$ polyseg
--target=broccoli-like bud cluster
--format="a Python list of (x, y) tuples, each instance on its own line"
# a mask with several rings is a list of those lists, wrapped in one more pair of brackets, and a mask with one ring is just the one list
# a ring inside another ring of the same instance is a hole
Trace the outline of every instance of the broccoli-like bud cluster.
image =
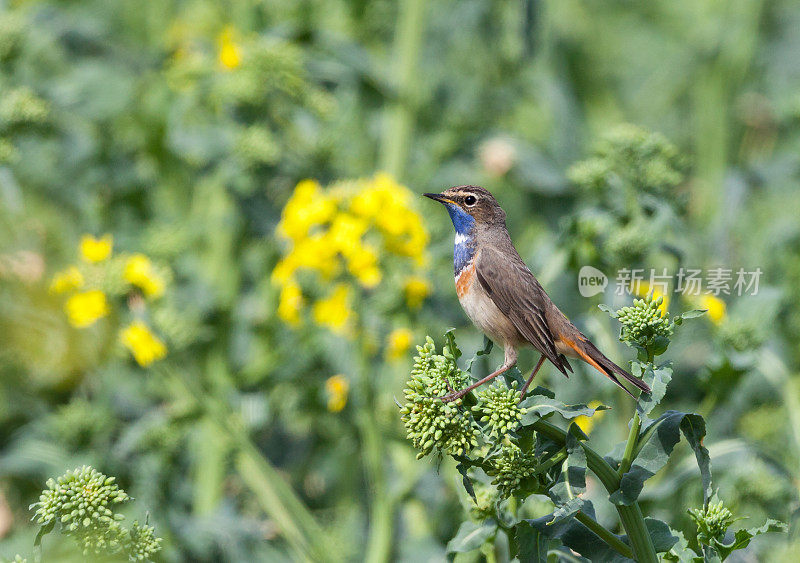
[(666, 338), (673, 334), (674, 324), (669, 318), (669, 313), (662, 309), (663, 295), (654, 300), (649, 294), (645, 299), (635, 299), (632, 306), (623, 307), (613, 315), (619, 320), (622, 326), (621, 340), (627, 343), (638, 345), (644, 348), (652, 346), (659, 337)]
[(498, 455), (491, 460), (491, 468), (487, 469), (487, 474), (495, 478), (491, 483), (496, 485), (500, 496), (508, 497), (518, 490), (521, 482), (525, 479), (537, 475), (538, 463), (534, 456), (525, 452), (515, 443), (507, 440), (501, 447)]
[(517, 428), (522, 417), (526, 413), (526, 409), (519, 406), (520, 394), (517, 390), (517, 381), (513, 382), (510, 389), (502, 380), (498, 380), (496, 383), (477, 393), (478, 404), (472, 407), (476, 417), (481, 415), (480, 422), (486, 423), (489, 437), (500, 438), (513, 431)]
[(456, 456), (464, 455), (477, 445), (479, 430), (469, 413), (462, 408), (462, 398), (448, 403), (440, 399), (450, 392), (464, 388), (470, 377), (458, 368), (453, 357), (436, 354), (433, 340), (428, 338), (425, 345), (417, 347), (418, 353), (410, 379), (404, 392), (406, 403), (401, 409), (402, 420), (406, 428), (407, 436), (419, 451), (418, 459), (433, 452)]
[(49, 479), (37, 502), (31, 505), (30, 509), (36, 509), (33, 519), (45, 529), (50, 528), (57, 523), (61, 525), (62, 533), (75, 539), (84, 555), (123, 552), (132, 560), (149, 560), (160, 548), (161, 539), (155, 537), (153, 528), (147, 525), (140, 527), (137, 521), (130, 530), (119, 524), (125, 517), (114, 511), (114, 506), (131, 500), (128, 494), (117, 485), (114, 477), (108, 477), (87, 465), (66, 473), (57, 479)]
[(698, 530), (698, 541), (702, 544), (706, 545), (710, 544), (712, 540), (723, 541), (726, 532), (731, 523), (736, 521), (731, 511), (724, 506), (721, 500), (717, 502), (710, 502), (706, 507), (699, 509), (691, 509), (688, 511), (690, 515), (695, 522)]

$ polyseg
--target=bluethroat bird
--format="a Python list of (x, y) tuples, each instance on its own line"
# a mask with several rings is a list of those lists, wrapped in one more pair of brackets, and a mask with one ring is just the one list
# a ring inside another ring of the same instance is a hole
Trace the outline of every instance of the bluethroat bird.
[(523, 397), (546, 358), (567, 377), (572, 369), (566, 357), (579, 359), (589, 364), (633, 396), (621, 382), (618, 375), (645, 392), (650, 392), (649, 386), (610, 360), (570, 322), (552, 301), (515, 249), (506, 226), (506, 214), (489, 191), (481, 187), (468, 185), (449, 188), (440, 194), (427, 193), (423, 195), (445, 205), (455, 228), (454, 269), (456, 290), (461, 305), (473, 323), (495, 343), (504, 346), (504, 363), (499, 369), (466, 388), (443, 397), (446, 402), (458, 399), (475, 388), (491, 380), (517, 364), (519, 346), (532, 346), (542, 355), (521, 391)]

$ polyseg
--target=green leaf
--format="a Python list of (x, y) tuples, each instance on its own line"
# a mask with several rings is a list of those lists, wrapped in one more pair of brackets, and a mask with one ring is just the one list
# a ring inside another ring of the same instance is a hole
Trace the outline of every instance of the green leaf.
[(758, 528), (742, 529), (736, 531), (731, 542), (727, 543), (715, 541), (714, 545), (721, 559), (725, 560), (733, 551), (746, 548), (754, 537), (765, 533), (776, 532), (787, 532), (787, 525), (776, 520), (770, 519), (762, 526)]
[(43, 537), (49, 533), (54, 529), (55, 523), (55, 519), (51, 519), (51, 520), (41, 526), (35, 538), (34, 543), (34, 549), (40, 549)]
[(706, 313), (708, 309), (700, 309), (698, 310), (693, 310), (686, 312), (682, 313), (679, 317), (684, 320), (699, 317)]
[[(649, 385), (651, 389), (651, 393), (642, 393), (637, 403), (637, 410), (641, 416), (646, 416), (658, 405), (665, 395), (667, 386), (671, 380), (673, 371), (671, 361), (654, 369), (651, 366), (647, 365), (642, 377), (645, 383)], [(641, 373), (642, 365), (635, 361), (633, 366), (639, 366), (633, 368), (634, 375), (638, 377)]]
[(453, 360), (457, 360), (462, 354), (456, 343), (455, 336), (455, 328), (450, 328), (444, 333), (445, 340), (445, 344), (443, 348), (443, 354), (445, 357), (449, 357), (453, 359)]
[(518, 548), (516, 555), (521, 563), (547, 563), (548, 545), (549, 541), (539, 530), (535, 528), (527, 521), (523, 521), (516, 525), (514, 534)]
[(484, 542), (496, 534), (497, 528), (493, 520), (488, 520), (483, 523), (479, 524), (469, 521), (463, 522), (456, 535), (447, 545), (447, 553), (455, 553), (468, 552), (480, 548)]
[(463, 462), (459, 462), (456, 468), (462, 477), (462, 482), (464, 487), (466, 491), (471, 497), (477, 505), (477, 500), (471, 480), (468, 475), (469, 466)]
[(480, 357), (484, 356), (488, 356), (491, 352), (493, 348), (493, 343), (489, 338), (484, 337), (484, 348), (478, 351), (466, 362), (465, 371), (472, 372), (472, 367), (475, 361), (477, 361)]
[(605, 312), (611, 316), (613, 318), (617, 318), (617, 316), (616, 311), (609, 306), (601, 303), (597, 306), (601, 311)]
[(592, 408), (585, 404), (567, 405), (553, 398), (538, 394), (531, 395), (521, 402), (520, 406), (526, 409), (526, 414), (521, 417), (520, 424), (523, 426), (529, 425), (544, 417), (556, 412), (564, 418), (568, 420), (573, 419), (579, 416), (592, 416), (596, 411), (603, 410), (607, 410), (609, 407), (601, 405), (596, 408)]
[(698, 556), (696, 552), (690, 548), (688, 542), (682, 532), (670, 529), (670, 533), (676, 538), (676, 542), (669, 551), (662, 556), (663, 560), (678, 563), (702, 563), (703, 559), (702, 557)]
[(581, 495), (586, 491), (586, 454), (580, 444), (580, 439), (585, 439), (585, 436), (576, 425), (572, 422), (566, 434), (565, 444), (567, 455), (563, 468), (556, 483), (551, 488), (548, 493), (557, 508), (552, 514), (550, 525), (571, 517), (583, 508), (585, 502)]
[[(618, 563), (633, 561), (622, 556), (614, 550), (600, 538), (581, 523), (573, 518), (550, 524), (553, 519), (551, 514), (535, 519), (526, 521), (546, 537), (552, 539), (558, 539), (567, 547), (593, 562)], [(587, 501), (582, 509), (583, 514), (595, 519), (594, 510), (591, 503)]]
[(669, 456), (683, 433), (695, 453), (702, 477), (704, 502), (711, 496), (710, 458), (707, 450), (701, 443), (706, 433), (705, 422), (700, 415), (673, 411), (668, 411), (645, 428), (640, 436), (638, 446), (639, 450), (629, 471), (622, 476), (619, 489), (610, 496), (611, 503), (622, 505), (629, 505), (636, 501), (646, 481), (667, 464)]
[(644, 520), (656, 552), (661, 553), (667, 552), (679, 542), (679, 538), (670, 528), (668, 524), (658, 519), (648, 517)]

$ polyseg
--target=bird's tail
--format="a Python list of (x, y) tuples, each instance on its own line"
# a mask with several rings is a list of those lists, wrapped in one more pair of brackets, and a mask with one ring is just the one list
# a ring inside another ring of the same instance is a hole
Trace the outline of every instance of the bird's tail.
[(592, 343), (588, 339), (577, 342), (572, 346), (581, 358), (606, 376), (623, 389), (630, 395), (635, 398), (628, 388), (623, 385), (617, 376), (617, 374), (639, 389), (646, 393), (650, 393), (651, 389), (645, 382), (640, 379), (635, 377), (609, 359)]

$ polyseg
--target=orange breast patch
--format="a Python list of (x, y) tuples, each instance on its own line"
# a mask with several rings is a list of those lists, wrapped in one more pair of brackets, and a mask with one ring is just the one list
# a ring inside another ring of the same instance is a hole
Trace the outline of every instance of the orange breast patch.
[(475, 267), (474, 262), (466, 266), (460, 273), (456, 281), (457, 296), (460, 298), (464, 297), (469, 290), (473, 280), (475, 272)]

